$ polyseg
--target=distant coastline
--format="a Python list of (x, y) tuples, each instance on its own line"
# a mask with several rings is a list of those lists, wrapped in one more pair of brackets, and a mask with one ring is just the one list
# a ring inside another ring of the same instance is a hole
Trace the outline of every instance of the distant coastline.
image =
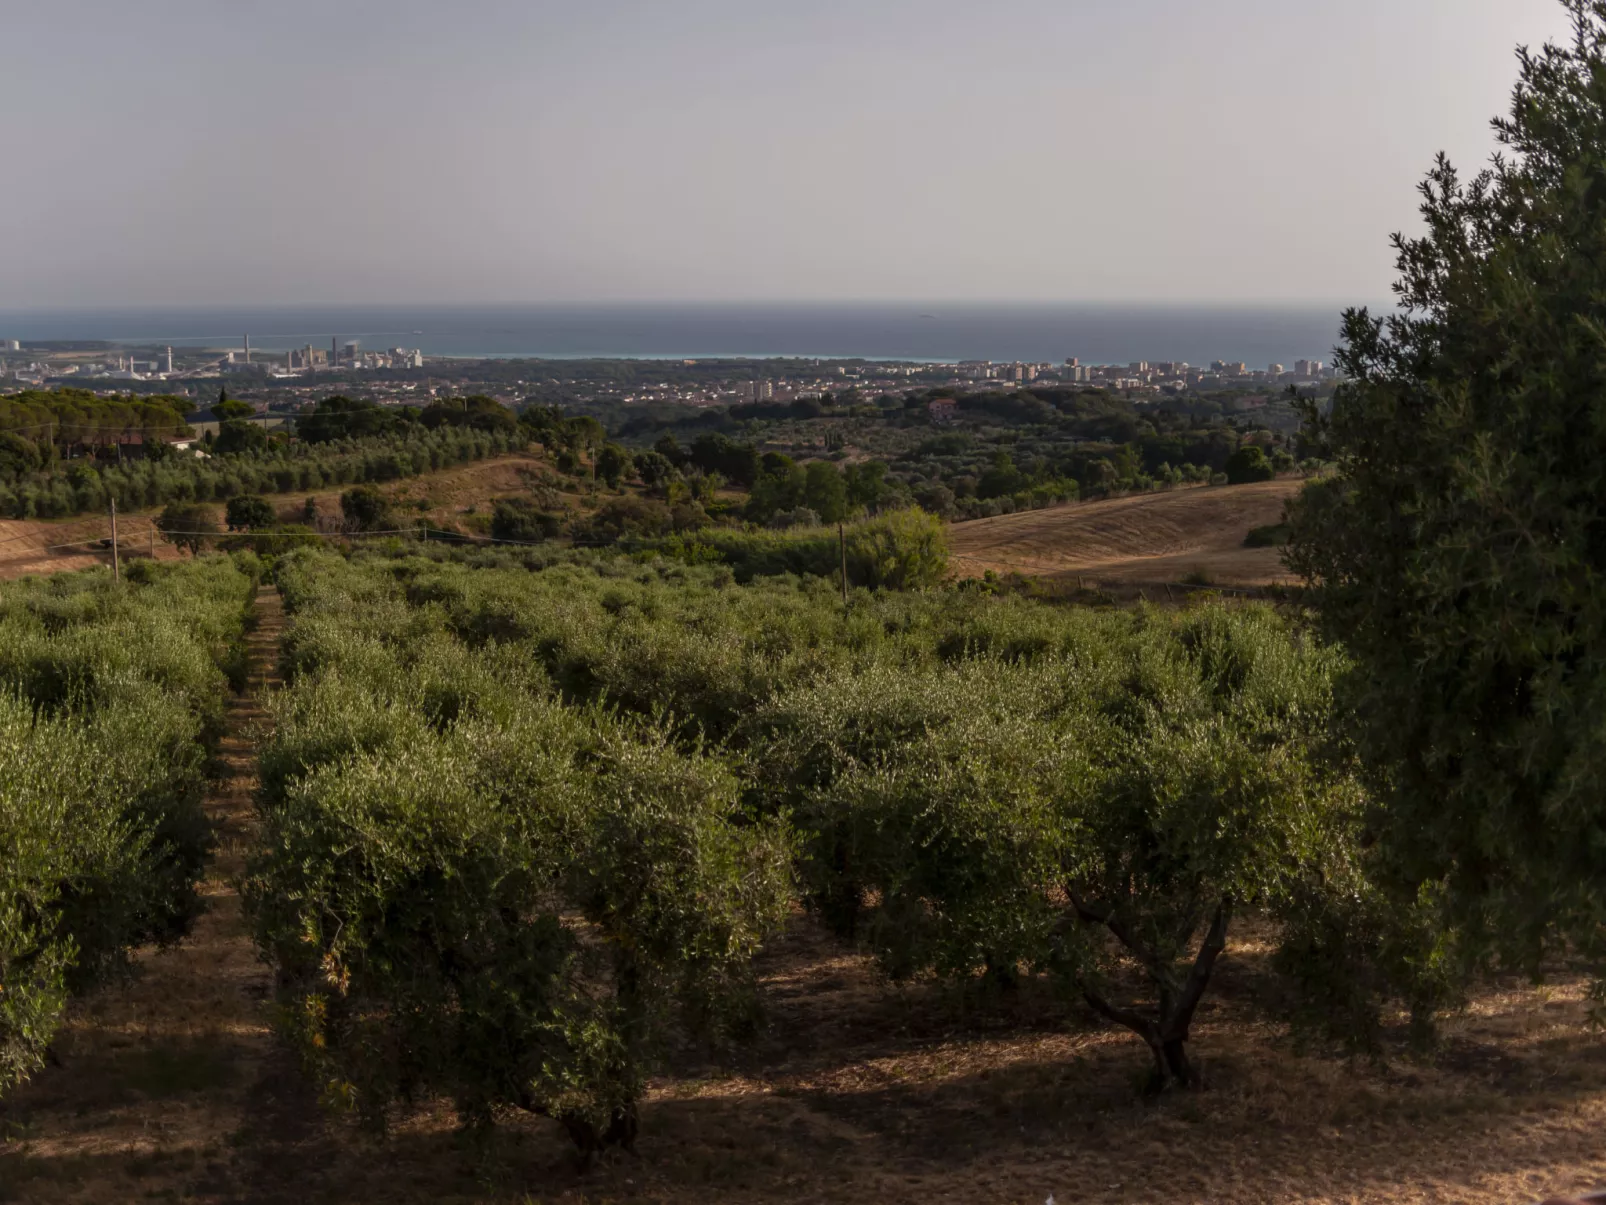
[(929, 303), (597, 305), (197, 307), (133, 309), (0, 311), (0, 340), (101, 340), (129, 346), (166, 345), (183, 348), (236, 347), (249, 334), (253, 351), (282, 354), (292, 348), (356, 340), (365, 348), (416, 347), (436, 359), (806, 359), (933, 363), (968, 360), (1111, 363), (1154, 360), (1207, 364), (1213, 359), (1241, 360), (1258, 367), (1305, 358), (1330, 360), (1339, 332), (1339, 305), (1157, 306), (1042, 303), (934, 306)]

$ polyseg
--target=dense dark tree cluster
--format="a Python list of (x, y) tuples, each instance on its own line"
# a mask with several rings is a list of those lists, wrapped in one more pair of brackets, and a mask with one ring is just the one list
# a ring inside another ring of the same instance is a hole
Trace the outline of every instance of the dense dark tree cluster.
[(1606, 497), (1606, 363), (1601, 301), (1606, 268), (1606, 3), (1578, 0), (1573, 43), (1524, 54), (1509, 116), (1494, 125), (1503, 152), (1492, 167), (1466, 180), (1442, 157), (1422, 187), (1424, 235), (1397, 239), (1400, 312), (1384, 317), (1350, 311), (1338, 360), (1347, 379), (1327, 417), (1313, 412), (1311, 437), (1337, 462), (1338, 475), (1309, 489), (1294, 514), (1290, 562), (1305, 576), (1327, 633), (1346, 644), (1357, 665), (1347, 684), (1356, 740), (1373, 778), (1379, 883), (1393, 914), (1429, 913), (1439, 961), (1470, 968), (1494, 957), (1533, 972), (1551, 952), (1567, 951), (1606, 969), (1606, 605), (1602, 499)]

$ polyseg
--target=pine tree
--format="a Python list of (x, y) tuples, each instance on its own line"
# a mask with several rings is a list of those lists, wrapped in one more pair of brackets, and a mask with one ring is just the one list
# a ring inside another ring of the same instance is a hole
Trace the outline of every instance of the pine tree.
[(1493, 122), (1501, 150), (1487, 169), (1465, 180), (1442, 155), (1421, 187), (1426, 234), (1396, 237), (1400, 312), (1378, 318), (1361, 309), (1346, 313), (1338, 364), (1345, 378), (1327, 418), (1311, 414), (1313, 435), (1339, 464), (1338, 476), (1310, 489), (1295, 508), (1289, 563), (1306, 578), (1327, 629), (1357, 660), (1349, 688), (1358, 746), (1378, 789), (1375, 825), (1388, 888), (1400, 908), (1430, 903), (1445, 941), (1471, 965), (1496, 957), (1532, 969), (1560, 942), (1606, 966), (1606, 86), (1606, 1), (1572, 0), (1573, 42), (1519, 53), (1520, 75), (1508, 117)]

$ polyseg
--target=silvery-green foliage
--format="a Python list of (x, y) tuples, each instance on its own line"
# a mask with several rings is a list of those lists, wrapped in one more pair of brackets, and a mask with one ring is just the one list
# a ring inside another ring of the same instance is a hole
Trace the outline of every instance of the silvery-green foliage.
[[(13, 692), (0, 695), (0, 934), (0, 1092), (14, 1086), (39, 1067), (67, 998), (68, 978), (85, 954), (95, 961), (116, 954), (116, 938), (134, 927), (139, 904), (139, 877), (149, 836), (132, 830), (121, 815), (128, 799), (100, 784), (98, 758), (106, 753), (75, 718), (36, 718), (33, 706)], [(78, 925), (71, 924), (67, 912), (77, 913)]]
[[(259, 943), (279, 968), (287, 1027), (321, 1080), (326, 1095), (381, 1125), (392, 1104), (426, 1091), (450, 1095), (467, 1124), (487, 1124), (497, 1107), (511, 1105), (557, 1118), (585, 1150), (634, 1139), (636, 1098), (674, 1023), (733, 1024), (747, 1018), (747, 959), (788, 906), (791, 842), (784, 822), (743, 822), (736, 779), (718, 760), (674, 745), (663, 731), (561, 701), (538, 662), (516, 645), (457, 639), (438, 619), (456, 603), (447, 582), (415, 588), (413, 615), (395, 615), (385, 576), (332, 558), (298, 554), (287, 567), (296, 608), (297, 677), (275, 706), (273, 735), (261, 754), (266, 843), (251, 865), (245, 897)], [(377, 624), (352, 599), (376, 603)]]
[[(1105, 1014), (1140, 1033), (1155, 1051), (1157, 1083), (1195, 1080), (1184, 1051), (1190, 1022), (1235, 910), (1282, 908), (1335, 848), (1352, 841), (1358, 796), (1352, 779), (1323, 756), (1337, 656), (1301, 640), (1268, 609), (1205, 607), (1181, 615), (1020, 612), (965, 616), (956, 636), (939, 642), (953, 663), (916, 669), (889, 662), (862, 672), (840, 671), (770, 700), (742, 732), (762, 799), (790, 807), (810, 837), (802, 873), (817, 907), (839, 931), (857, 933), (892, 975), (934, 974), (960, 980), (984, 972), (1003, 980), (1030, 969), (1048, 970)], [(1149, 1001), (1124, 999), (1128, 970), (1135, 967), (1150, 983)]]
[(223, 557), (176, 567), (147, 566), (119, 586), (103, 571), (18, 582), (0, 588), (0, 1092), (37, 1070), (70, 993), (86, 989), (118, 970), (137, 943), (173, 941), (186, 931), (201, 905), (196, 885), (211, 834), (201, 810), (207, 738), (218, 730), (227, 681), (220, 667), (239, 643), (253, 581)]
[[(1157, 1080), (1195, 1079), (1183, 1050), (1190, 1021), (1234, 914), (1251, 909), (1287, 918), (1308, 937), (1338, 914), (1324, 865), (1356, 866), (1360, 791), (1328, 739), (1332, 679), (1342, 660), (1266, 608), (1201, 607), (1183, 613), (1094, 611), (964, 593), (860, 595), (846, 612), (828, 582), (773, 577), (737, 588), (713, 569), (624, 558), (544, 560), (527, 571), (485, 554), (339, 557), (305, 552), (290, 561), (303, 667), (263, 766), (269, 804), (323, 764), (375, 765), (556, 708), (587, 718), (574, 756), (588, 785), (563, 841), (600, 872), (618, 851), (656, 849), (646, 832), (578, 823), (622, 818), (594, 795), (672, 802), (680, 836), (691, 833), (677, 775), (690, 774), (718, 799), (707, 834), (740, 833), (774, 855), (781, 819), (797, 828), (795, 873), (805, 901), (839, 933), (863, 943), (891, 975), (1010, 981), (1042, 973), (1142, 1035), (1155, 1052)], [(620, 1036), (623, 1015), (564, 1020), (572, 1063), (552, 1062), (539, 1107), (561, 1111), (589, 1098), (592, 1137), (613, 1130), (645, 1049)], [(693, 982), (720, 987), (703, 1011), (732, 1011), (739, 983), (687, 954), (690, 917), (675, 911), (679, 961), (616, 982), (653, 982), (654, 1017), (698, 994), (668, 985), (689, 966)], [(718, 845), (698, 844), (635, 863), (632, 891), (646, 891), (643, 868), (709, 871)], [(617, 767), (653, 768), (650, 792), (624, 788)], [(719, 877), (701, 882), (698, 898), (718, 899)], [(726, 969), (739, 973), (749, 946), (744, 940)], [(1128, 990), (1134, 970), (1149, 986), (1135, 998)], [(778, 890), (769, 872), (754, 880), (766, 893)]]

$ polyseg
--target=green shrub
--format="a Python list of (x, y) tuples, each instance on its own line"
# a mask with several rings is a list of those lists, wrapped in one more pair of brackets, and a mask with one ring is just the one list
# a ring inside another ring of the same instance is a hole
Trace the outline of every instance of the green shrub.
[(1257, 445), (1245, 445), (1233, 453), (1228, 459), (1225, 467), (1227, 483), (1235, 485), (1273, 480), (1276, 475), (1276, 469), (1266, 455), (1264, 449)]
[[(698, 535), (695, 547), (712, 550), (734, 570), (737, 580), (746, 583), (757, 577), (794, 574), (840, 579), (845, 538), (849, 583), (869, 588), (918, 589), (936, 585), (946, 573), (948, 555), (945, 529), (939, 519), (917, 509), (895, 511), (845, 526), (845, 537), (832, 528), (796, 526), (780, 530), (703, 529)], [(643, 541), (637, 546), (668, 551), (690, 547), (683, 542)]]
[(210, 536), (218, 533), (218, 527), (210, 509), (199, 504), (174, 502), (165, 507), (154, 523), (165, 541), (196, 556), (206, 548)]
[(855, 525), (847, 534), (847, 560), (849, 581), (856, 585), (899, 590), (927, 588), (936, 585), (946, 573), (948, 551), (945, 528), (940, 520), (916, 508), (891, 512)]
[(378, 490), (370, 486), (360, 486), (342, 494), (340, 500), (342, 513), (350, 530), (361, 532), (381, 531), (391, 528), (395, 522), (388, 499)]
[(626, 537), (657, 537), (666, 535), (673, 529), (674, 521), (670, 507), (663, 502), (638, 496), (627, 496), (607, 500), (577, 534), (583, 540), (599, 542), (614, 542)]
[(563, 532), (563, 517), (539, 506), (535, 499), (515, 498), (496, 499), (491, 520), (490, 534), (494, 539), (526, 543), (537, 543), (554, 539)]
[(1272, 547), (1280, 547), (1288, 544), (1290, 536), (1290, 528), (1287, 522), (1253, 528), (1249, 531), (1244, 541), (1244, 546), (1253, 548)]

